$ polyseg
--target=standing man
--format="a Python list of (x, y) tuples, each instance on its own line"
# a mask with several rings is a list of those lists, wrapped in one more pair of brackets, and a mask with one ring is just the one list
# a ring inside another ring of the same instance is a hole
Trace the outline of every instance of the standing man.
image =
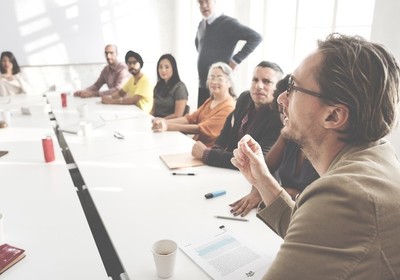
[(192, 153), (193, 157), (200, 159), (207, 165), (226, 168), (236, 169), (230, 161), (233, 155), (233, 151), (237, 146), (238, 141), (246, 134), (249, 134), (260, 143), (263, 153), (266, 154), (274, 144), (280, 134), (282, 126), (278, 109), (274, 107), (274, 93), (277, 83), (282, 77), (283, 71), (277, 64), (272, 62), (262, 61), (254, 69), (251, 83), (250, 90), (242, 93), (237, 100), (235, 109), (227, 118), (223, 128), (215, 143), (211, 148), (207, 148), (201, 141), (197, 141), (192, 148)]
[(312, 183), (293, 201), (289, 195), (278, 183), (269, 171), (259, 146), (249, 135), (243, 137), (234, 151), (233, 163), (258, 190), (263, 201), (258, 210), (258, 216), (285, 240), (263, 279), (307, 280), (334, 279), (344, 279), (348, 280), (371, 279), (377, 280), (400, 279), (400, 164), (393, 148), (384, 138), (397, 123), (400, 83), (400, 68), (394, 57), (383, 46), (366, 40), (360, 37), (332, 34), (318, 44), (318, 48), (306, 57), (290, 78), (286, 91), (279, 95), (278, 100), (283, 109), (284, 119), (283, 137), (297, 143), (302, 149), (320, 176)]
[[(118, 53), (116, 45), (107, 45), (105, 48), (105, 55), (108, 65), (104, 67), (97, 81), (91, 86), (85, 89), (76, 91), (73, 96), (78, 96), (83, 98), (101, 96), (110, 95), (114, 92), (120, 90), (127, 81), (129, 79), (130, 75), (126, 66), (124, 63), (118, 62), (117, 57)], [(100, 91), (100, 88), (106, 83), (108, 90)]]
[[(198, 52), (198, 59), (197, 63), (199, 79), (198, 106), (199, 108), (210, 95), (206, 84), (209, 67), (214, 63), (219, 61), (227, 63), (233, 69), (245, 59), (259, 45), (262, 40), (261, 35), (255, 31), (241, 24), (238, 20), (220, 13), (216, 11), (216, 0), (198, 0), (199, 6), (203, 19), (199, 24), (195, 40), (195, 45)], [(235, 54), (234, 53), (237, 43), (242, 40), (246, 42), (242, 49)]]
[(130, 73), (133, 75), (123, 87), (117, 92), (115, 92), (111, 95), (102, 97), (102, 103), (107, 104), (133, 104), (137, 106), (147, 113), (151, 113), (150, 112), (153, 106), (153, 86), (148, 76), (141, 72), (144, 63), (142, 58), (139, 54), (131, 50), (126, 53), (125, 61), (128, 67)]

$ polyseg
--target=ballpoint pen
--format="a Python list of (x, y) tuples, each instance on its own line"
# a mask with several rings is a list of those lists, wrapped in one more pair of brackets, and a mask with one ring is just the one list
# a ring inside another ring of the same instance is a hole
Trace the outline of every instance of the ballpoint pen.
[(192, 172), (187, 173), (173, 172), (172, 175), (180, 175), (193, 176), (196, 174), (194, 173), (190, 173)]
[(114, 137), (118, 139), (124, 139), (125, 138), (124, 135), (123, 135), (120, 133), (116, 131), (114, 131)]
[(247, 219), (234, 217), (224, 216), (215, 216), (215, 218), (224, 219), (237, 221), (241, 221), (248, 222), (249, 220)]

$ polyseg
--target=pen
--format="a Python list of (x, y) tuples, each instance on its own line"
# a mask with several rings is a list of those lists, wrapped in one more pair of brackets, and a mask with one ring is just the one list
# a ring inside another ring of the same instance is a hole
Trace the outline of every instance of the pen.
[(121, 133), (114, 131), (114, 137), (120, 139), (124, 139), (124, 135), (121, 134)]
[(224, 219), (230, 220), (241, 221), (248, 222), (249, 220), (247, 219), (234, 217), (222, 216), (215, 216), (215, 218)]
[(183, 173), (173, 172), (172, 175), (180, 175), (193, 176), (196, 174), (194, 173)]

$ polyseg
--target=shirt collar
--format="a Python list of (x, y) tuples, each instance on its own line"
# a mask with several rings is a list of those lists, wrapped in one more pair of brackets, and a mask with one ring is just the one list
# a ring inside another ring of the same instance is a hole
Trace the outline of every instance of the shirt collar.
[(216, 19), (223, 14), (220, 12), (216, 11), (208, 17), (206, 19), (208, 23), (208, 24), (212, 24), (215, 20)]

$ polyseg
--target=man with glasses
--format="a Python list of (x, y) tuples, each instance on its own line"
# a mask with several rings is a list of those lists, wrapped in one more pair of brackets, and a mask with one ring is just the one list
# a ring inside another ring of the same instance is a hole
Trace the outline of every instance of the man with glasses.
[(201, 141), (197, 141), (192, 148), (192, 155), (196, 158), (201, 159), (205, 164), (218, 167), (236, 169), (230, 161), (233, 155), (233, 151), (236, 147), (238, 142), (245, 134), (249, 134), (260, 143), (263, 153), (266, 154), (277, 139), (280, 133), (282, 126), (277, 108), (273, 108), (274, 98), (274, 92), (278, 81), (282, 78), (283, 72), (277, 63), (262, 61), (254, 68), (250, 91), (243, 92), (239, 97), (236, 103), (235, 110), (230, 114), (226, 120), (223, 128), (215, 143), (212, 147), (208, 148)]
[(102, 103), (107, 104), (115, 104), (128, 105), (133, 104), (140, 108), (147, 113), (151, 113), (150, 112), (153, 106), (153, 86), (150, 80), (150, 78), (141, 71), (144, 63), (142, 58), (139, 53), (130, 50), (126, 54), (125, 61), (132, 76), (128, 81), (123, 87), (123, 88), (109, 96), (102, 96)]
[[(120, 90), (130, 77), (127, 67), (124, 63), (118, 62), (117, 57), (118, 53), (116, 45), (107, 45), (105, 48), (105, 54), (107, 65), (103, 69), (99, 77), (95, 83), (91, 86), (85, 89), (74, 92), (74, 96), (78, 96), (84, 98), (110, 95), (114, 92)], [(108, 88), (107, 90), (100, 91), (101, 87), (106, 84)]]
[[(207, 78), (209, 67), (214, 63), (222, 61), (226, 63), (233, 69), (252, 53), (262, 40), (261, 35), (252, 29), (241, 24), (238, 20), (223, 14), (217, 11), (217, 5), (216, 0), (198, 0), (199, 6), (203, 19), (199, 24), (195, 40), (195, 45), (198, 52), (198, 57), (197, 64), (199, 79), (198, 108), (202, 105), (210, 95), (207, 85)], [(233, 53), (239, 41), (246, 41), (243, 46), (237, 53)]]
[(278, 97), (278, 102), (283, 106), (284, 126), (281, 132), (285, 138), (295, 142), (300, 146), (321, 177), (303, 191), (294, 202), (268, 171), (260, 146), (248, 135), (243, 137), (234, 151), (233, 163), (259, 192), (263, 200), (258, 209), (258, 217), (284, 239), (284, 243), (263, 279), (400, 279), (400, 221), (399, 217), (400, 203), (400, 163), (391, 145), (384, 138), (396, 124), (398, 110), (400, 81), (400, 69), (394, 57), (381, 45), (367, 41), (360, 37), (332, 34), (318, 44), (318, 48), (306, 58), (294, 72), (289, 81), (287, 90)]

